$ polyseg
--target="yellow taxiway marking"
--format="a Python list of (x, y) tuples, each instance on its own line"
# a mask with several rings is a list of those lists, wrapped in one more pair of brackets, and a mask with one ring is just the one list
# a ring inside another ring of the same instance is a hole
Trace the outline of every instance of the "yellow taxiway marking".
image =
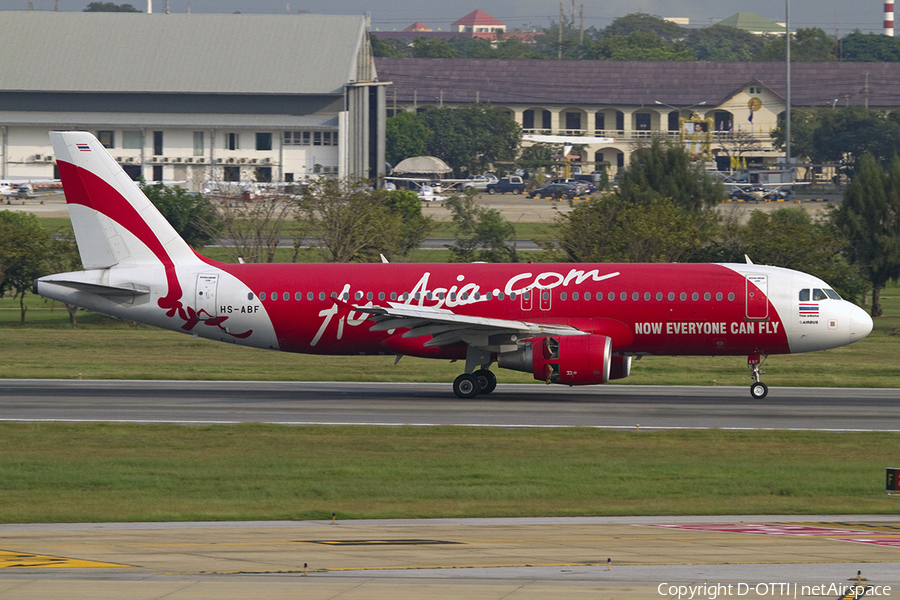
[(128, 565), (101, 562), (69, 558), (0, 550), (0, 569), (7, 568), (100, 568), (127, 567)]

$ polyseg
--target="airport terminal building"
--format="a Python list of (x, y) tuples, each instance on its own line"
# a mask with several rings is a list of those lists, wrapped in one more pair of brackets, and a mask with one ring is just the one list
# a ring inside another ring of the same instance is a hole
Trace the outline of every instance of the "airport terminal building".
[(384, 86), (379, 84), (363, 16), (90, 13), (3, 11), (4, 33), (0, 38), (0, 175), (4, 178), (56, 178), (48, 130), (85, 130), (93, 132), (134, 179), (187, 181), (192, 190), (203, 180), (298, 181), (311, 174), (371, 177), (384, 162)]

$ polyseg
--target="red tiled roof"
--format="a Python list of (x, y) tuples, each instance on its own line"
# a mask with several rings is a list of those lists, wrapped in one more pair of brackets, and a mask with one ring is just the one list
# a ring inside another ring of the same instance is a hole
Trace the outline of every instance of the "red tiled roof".
[[(674, 106), (688, 106), (705, 102), (710, 106), (716, 106), (747, 85), (758, 82), (783, 98), (786, 88), (784, 63), (724, 62), (676, 62), (579, 61), (466, 59), (398, 59), (376, 58), (376, 67), (380, 81), (393, 81), (389, 94), (396, 92), (398, 101), (411, 102), (415, 93), (419, 103), (428, 103), (442, 95), (445, 103), (490, 102), (497, 104), (654, 106), (657, 100)], [(836, 98), (839, 105), (863, 105), (866, 100), (866, 73), (868, 73), (868, 104), (873, 107), (900, 107), (900, 63), (830, 63), (792, 63), (792, 104), (796, 106), (831, 106)]]
[(451, 24), (453, 26), (463, 25), (466, 26), (484, 25), (499, 26), (504, 26), (504, 23), (498, 20), (480, 9), (477, 9)]
[(429, 32), (433, 30), (420, 22), (417, 22), (404, 29), (404, 31), (422, 31)]

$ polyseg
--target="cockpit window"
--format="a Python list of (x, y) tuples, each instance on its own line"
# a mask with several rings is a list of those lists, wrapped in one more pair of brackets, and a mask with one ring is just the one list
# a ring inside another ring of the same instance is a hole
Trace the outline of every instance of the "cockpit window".
[(802, 289), (799, 293), (799, 301), (809, 301), (810, 295), (810, 290), (808, 289)]
[(812, 289), (812, 301), (818, 301), (827, 299), (827, 296), (823, 290), (819, 289)]
[(841, 298), (838, 293), (831, 289), (824, 289), (825, 292), (829, 298), (837, 300), (840, 300)]

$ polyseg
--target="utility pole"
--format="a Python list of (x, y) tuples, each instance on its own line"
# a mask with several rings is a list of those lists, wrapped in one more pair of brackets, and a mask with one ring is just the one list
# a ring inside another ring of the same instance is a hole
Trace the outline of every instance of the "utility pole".
[(581, 4), (579, 12), (580, 20), (580, 26), (579, 45), (583, 45), (584, 32), (583, 19), (583, 4)]
[(869, 74), (868, 70), (865, 74), (864, 100), (864, 106), (867, 111), (869, 107)]
[(793, 171), (791, 167), (791, 72), (790, 41), (791, 37), (790, 26), (790, 0), (786, 0), (786, 19), (785, 24), (786, 46), (786, 97), (785, 156), (787, 168), (791, 169), (791, 178), (793, 181)]
[(562, 56), (563, 26), (563, 20), (564, 16), (563, 9), (563, 5), (560, 1), (559, 20), (558, 24), (559, 28), (558, 41), (558, 60), (561, 60)]

